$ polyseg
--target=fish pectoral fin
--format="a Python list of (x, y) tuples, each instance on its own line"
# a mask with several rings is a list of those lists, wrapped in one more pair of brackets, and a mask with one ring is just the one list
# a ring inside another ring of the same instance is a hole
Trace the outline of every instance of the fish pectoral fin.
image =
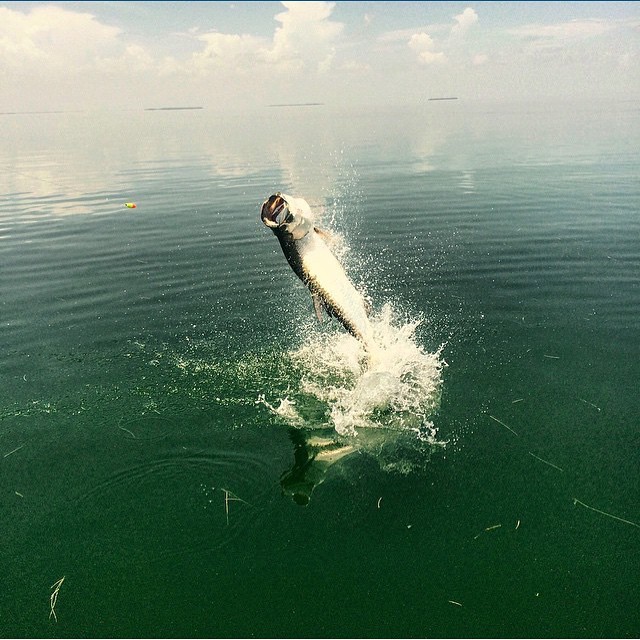
[(327, 303), (322, 296), (317, 293), (313, 293), (311, 294), (315, 312), (317, 317), (320, 322), (323, 322), (325, 318), (325, 314), (330, 318), (336, 317), (336, 314), (332, 308)]
[(318, 321), (323, 322), (324, 318), (322, 314), (323, 309), (326, 310), (322, 300), (317, 294), (312, 294), (312, 299), (314, 308)]
[(332, 234), (317, 227), (314, 227), (314, 231), (329, 245), (336, 245), (338, 242), (337, 238)]

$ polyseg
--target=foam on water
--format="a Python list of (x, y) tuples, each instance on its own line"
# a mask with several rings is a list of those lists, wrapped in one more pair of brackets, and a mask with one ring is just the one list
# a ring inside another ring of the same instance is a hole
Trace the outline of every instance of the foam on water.
[(307, 430), (332, 430), (334, 437), (356, 445), (359, 450), (373, 454), (384, 468), (402, 471), (417, 466), (406, 457), (407, 450), (420, 455), (446, 443), (439, 441), (431, 417), (439, 404), (444, 363), (440, 349), (434, 353), (428, 352), (418, 344), (415, 331), (421, 321), (404, 321), (388, 303), (371, 320), (379, 350), (372, 359), (359, 341), (336, 326), (329, 328), (310, 323), (303, 328), (302, 345), (288, 353), (294, 371), (299, 372), (298, 382), (290, 382), (286, 396), (269, 403), (263, 395), (257, 400), (290, 426)]
[(263, 404), (269, 411), (283, 419), (292, 426), (304, 426), (304, 420), (297, 411), (295, 407), (296, 403), (295, 401), (288, 398), (283, 398), (279, 400), (278, 406), (274, 406), (267, 401), (264, 394), (260, 394), (255, 404)]

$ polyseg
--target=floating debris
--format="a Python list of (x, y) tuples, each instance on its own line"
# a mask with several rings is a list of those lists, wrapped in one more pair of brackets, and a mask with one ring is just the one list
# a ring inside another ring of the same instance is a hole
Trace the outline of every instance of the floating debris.
[(136, 437), (134, 433), (128, 429), (119, 425), (118, 424), (118, 428), (123, 431), (129, 434), (130, 434), (133, 439), (136, 439)]
[(563, 469), (552, 463), (542, 458), (531, 452), (529, 452), (530, 455), (536, 459), (562, 472), (563, 472)]
[(227, 489), (221, 489), (225, 494), (225, 511), (227, 527), (229, 524), (229, 502), (233, 501), (237, 501), (241, 502), (245, 504), (249, 504), (244, 500), (240, 498)]
[(599, 411), (601, 411), (601, 408), (590, 402), (584, 399), (580, 398), (580, 400), (586, 404), (587, 404)]
[(515, 435), (518, 435), (516, 431), (500, 420), (492, 415), (489, 414), (489, 417), (506, 428)]
[(53, 616), (57, 623), (57, 616), (55, 611), (55, 607), (57, 602), (59, 592), (62, 585), (65, 579), (65, 575), (49, 587), (53, 590), (50, 596), (50, 610), (49, 619)]
[(627, 520), (609, 513), (603, 511), (588, 505), (584, 503), (576, 498), (573, 497), (574, 505), (579, 504), (584, 507), (595, 512), (600, 514), (622, 522), (631, 525), (635, 527), (640, 528), (640, 524)]
[(382, 497), (380, 497), (377, 502), (377, 508), (380, 509), (381, 501), (382, 501)]
[(3, 458), (6, 458), (15, 453), (21, 449), (26, 445), (22, 444), (11, 451), (3, 455)]
[(460, 603), (456, 601), (450, 600), (448, 600), (448, 602), (459, 607), (460, 607), (464, 606)]
[(502, 527), (502, 524), (495, 524), (497, 525), (493, 525), (486, 528), (475, 536), (474, 535), (474, 540), (480, 537), (484, 532), (488, 532), (499, 528)]
[(137, 205), (135, 203), (131, 202), (128, 202), (124, 203), (124, 205), (125, 207), (130, 208), (132, 209), (137, 207)]

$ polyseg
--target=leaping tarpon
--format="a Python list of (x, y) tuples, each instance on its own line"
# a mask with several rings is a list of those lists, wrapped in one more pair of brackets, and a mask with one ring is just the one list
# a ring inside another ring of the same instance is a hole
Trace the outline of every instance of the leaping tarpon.
[(261, 205), (261, 218), (264, 224), (272, 230), (278, 239), (286, 259), (295, 273), (310, 291), (317, 318), (322, 321), (322, 311), (337, 319), (347, 331), (361, 341), (370, 355), (375, 345), (368, 316), (369, 304), (349, 279), (344, 269), (329, 247), (326, 240), (329, 236), (314, 225), (313, 218), (309, 205), (304, 199), (292, 197), (281, 193), (274, 193)]

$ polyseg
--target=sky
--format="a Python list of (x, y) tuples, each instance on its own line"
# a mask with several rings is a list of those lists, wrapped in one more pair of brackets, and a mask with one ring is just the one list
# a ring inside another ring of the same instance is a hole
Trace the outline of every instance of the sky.
[(272, 104), (320, 102), (337, 106), (414, 105), (435, 97), (455, 97), (468, 101), (640, 99), (640, 2), (310, 2), (0, 2), (0, 113), (30, 111), (125, 109), (189, 106), (228, 111)]

